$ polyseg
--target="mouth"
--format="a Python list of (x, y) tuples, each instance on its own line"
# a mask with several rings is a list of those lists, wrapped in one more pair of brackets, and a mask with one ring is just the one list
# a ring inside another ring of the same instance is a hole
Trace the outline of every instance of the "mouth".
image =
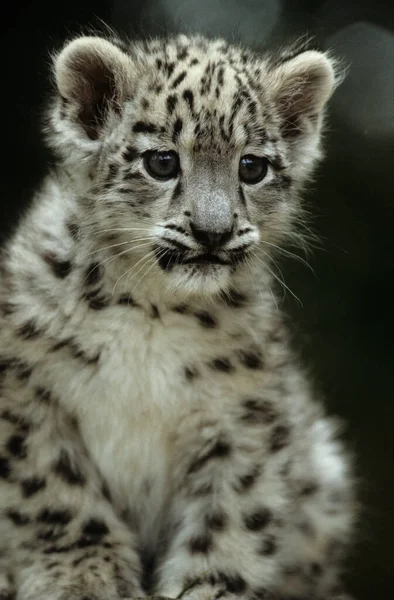
[(161, 268), (165, 271), (171, 271), (174, 267), (188, 265), (192, 265), (201, 268), (212, 266), (229, 266), (234, 268), (240, 264), (246, 258), (246, 252), (241, 248), (225, 258), (211, 252), (204, 253), (191, 256), (189, 252), (187, 252), (157, 246), (155, 249), (156, 254), (156, 258)]

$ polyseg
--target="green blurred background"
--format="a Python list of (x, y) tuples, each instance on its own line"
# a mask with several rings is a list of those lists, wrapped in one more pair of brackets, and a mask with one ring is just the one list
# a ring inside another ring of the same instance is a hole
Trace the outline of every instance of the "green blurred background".
[(321, 238), (321, 248), (308, 258), (314, 273), (295, 260), (282, 261), (286, 283), (300, 300), (300, 305), (289, 294), (282, 301), (293, 325), (296, 341), (314, 376), (317, 388), (325, 394), (329, 410), (342, 415), (348, 423), (345, 435), (348, 444), (355, 456), (360, 495), (363, 505), (359, 533), (349, 571), (349, 586), (358, 600), (381, 600), (394, 597), (394, 458), (393, 454), (394, 402), (394, 1), (230, 0), (69, 0), (65, 3), (3, 1), (1, 8), (1, 117), (2, 153), (0, 215), (0, 233), (4, 239), (12, 229), (51, 159), (39, 136), (40, 112), (46, 100), (49, 87), (48, 67), (50, 50), (60, 46), (66, 36), (91, 28), (100, 29), (102, 20), (128, 35), (141, 36), (183, 31), (219, 35), (260, 48), (279, 45), (290, 38), (307, 33), (314, 35), (320, 48), (331, 48), (350, 65), (349, 75), (331, 102), (329, 126), (326, 137), (327, 158), (306, 200), (313, 214), (313, 228)]

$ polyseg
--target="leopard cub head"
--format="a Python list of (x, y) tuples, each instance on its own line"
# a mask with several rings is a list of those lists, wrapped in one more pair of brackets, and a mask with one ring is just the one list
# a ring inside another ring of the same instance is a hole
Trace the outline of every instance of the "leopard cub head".
[(49, 141), (61, 157), (61, 165), (71, 174), (76, 193), (86, 205), (86, 228), (99, 238), (100, 232), (112, 231), (114, 257), (123, 248), (122, 259), (158, 278), (169, 288), (200, 294), (212, 295), (231, 286), (233, 278), (250, 273), (250, 266), (257, 263), (265, 270), (274, 249), (295, 231), (302, 214), (299, 196), (321, 154), (320, 142), (324, 108), (337, 83), (335, 63), (326, 53), (295, 48), (272, 55), (260, 55), (218, 40), (180, 36), (167, 40), (160, 39), (128, 44), (98, 37), (81, 37), (70, 42), (54, 59), (56, 95), (49, 117), (47, 131)]

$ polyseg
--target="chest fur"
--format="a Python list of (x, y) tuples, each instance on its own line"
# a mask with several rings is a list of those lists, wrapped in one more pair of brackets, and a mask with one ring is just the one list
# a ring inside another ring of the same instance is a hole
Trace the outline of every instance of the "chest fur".
[(150, 513), (144, 521), (152, 526), (171, 495), (171, 474), (176, 460), (174, 439), (184, 427), (189, 415), (197, 412), (211, 417), (220, 415), (225, 408), (222, 403), (237, 397), (233, 390), (250, 384), (250, 375), (238, 369), (231, 375), (212, 369), (213, 362), (231, 355), (239, 345), (236, 335), (223, 319), (220, 326), (212, 327), (193, 315), (179, 314), (175, 311), (159, 312), (159, 316), (153, 316), (142, 309), (111, 307), (86, 318), (78, 337), (93, 355), (97, 354), (100, 358), (95, 366), (74, 365), (77, 372), (62, 375), (62, 402), (77, 416), (86, 447), (109, 487), (112, 495), (120, 509), (141, 515)]

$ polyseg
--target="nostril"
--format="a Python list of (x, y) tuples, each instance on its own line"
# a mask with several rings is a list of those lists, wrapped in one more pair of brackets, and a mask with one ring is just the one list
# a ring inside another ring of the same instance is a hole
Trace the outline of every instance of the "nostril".
[(233, 232), (233, 226), (230, 230), (219, 232), (199, 229), (194, 226), (193, 223), (190, 223), (190, 227), (193, 235), (196, 240), (203, 245), (208, 247), (212, 249), (223, 245), (231, 239)]

